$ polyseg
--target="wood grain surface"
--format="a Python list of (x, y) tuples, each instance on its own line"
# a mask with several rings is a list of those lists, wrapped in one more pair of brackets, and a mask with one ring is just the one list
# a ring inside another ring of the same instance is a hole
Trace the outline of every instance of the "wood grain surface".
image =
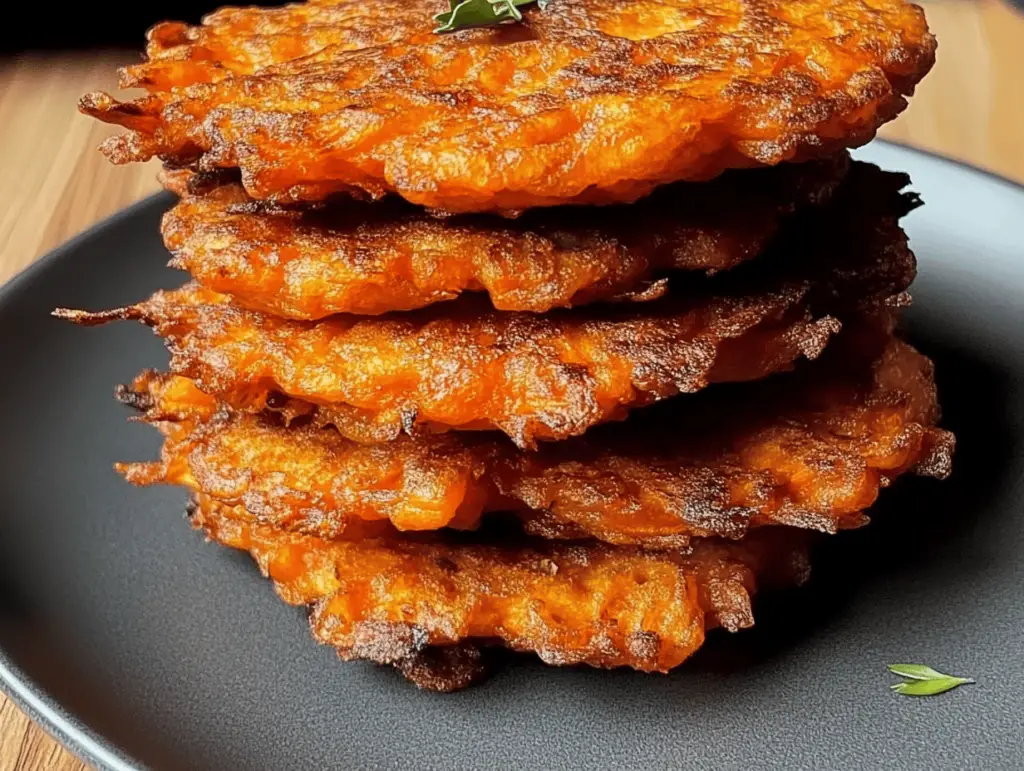
[[(75, 113), (76, 98), (89, 89), (113, 87), (115, 66), (132, 58), (124, 53), (23, 57), (0, 62), (0, 252), (0, 283), (81, 230), (157, 189), (154, 165), (111, 167), (94, 149), (110, 130)], [(987, 0), (933, 0), (925, 5), (932, 28), (940, 40), (938, 63), (902, 117), (882, 131), (886, 137), (951, 156), (1024, 182), (1024, 14), (1005, 4)], [(0, 695), (0, 771), (79, 771), (88, 767), (57, 744)]]

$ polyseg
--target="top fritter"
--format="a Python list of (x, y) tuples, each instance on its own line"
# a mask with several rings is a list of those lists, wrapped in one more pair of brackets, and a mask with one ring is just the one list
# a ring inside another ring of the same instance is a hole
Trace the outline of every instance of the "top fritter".
[(868, 141), (880, 125), (895, 116), (934, 60), (935, 44), (919, 7), (901, 0), (554, 0), (544, 9), (524, 8), (525, 23), (439, 35), (431, 31), (431, 15), (447, 7), (441, 0), (323, 0), (276, 9), (226, 9), (213, 14), (199, 27), (163, 23), (150, 32), (149, 61), (123, 71), (123, 85), (145, 87), (150, 94), (125, 104), (101, 93), (83, 98), (82, 111), (130, 130), (106, 143), (105, 153), (116, 162), (144, 161), (154, 156), (202, 170), (239, 167), (249, 195), (278, 202), (320, 200), (338, 191), (378, 197), (393, 191), (416, 203), (447, 211), (512, 211), (564, 203), (632, 202), (663, 182), (711, 178), (727, 168), (809, 159)]

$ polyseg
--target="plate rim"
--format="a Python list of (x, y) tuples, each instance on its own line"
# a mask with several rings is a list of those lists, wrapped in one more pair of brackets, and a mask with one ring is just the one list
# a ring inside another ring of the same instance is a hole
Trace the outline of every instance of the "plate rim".
[[(90, 727), (80, 718), (51, 696), (19, 667), (4, 648), (0, 645), (0, 691), (39, 728), (77, 758), (96, 767), (100, 771), (144, 771), (145, 767), (104, 736)], [(175, 199), (168, 191), (158, 191), (120, 210), (85, 229), (32, 262), (0, 286), (0, 307), (11, 296), (24, 288), (67, 254), (104, 231), (118, 226), (157, 204), (163, 199), (169, 204)], [(1024, 193), (1024, 181), (1017, 181), (997, 172), (939, 152), (890, 139), (877, 138), (861, 147), (878, 144), (892, 147), (976, 174)]]

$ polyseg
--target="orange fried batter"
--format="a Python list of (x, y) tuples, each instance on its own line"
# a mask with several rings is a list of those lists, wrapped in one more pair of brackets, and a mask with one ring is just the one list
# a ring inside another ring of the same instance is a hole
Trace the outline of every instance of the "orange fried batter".
[(146, 63), (124, 67), (121, 71), (121, 88), (144, 88), (155, 92), (198, 83), (211, 83), (233, 75), (250, 74), (269, 66), (310, 55), (331, 46), (353, 50), (373, 47), (419, 35), (426, 39), (429, 27), (418, 14), (409, 12), (410, 0), (376, 0), (372, 3), (338, 2), (334, 0), (311, 0), (311, 2), (289, 4), (282, 8), (225, 7), (205, 16), (200, 27), (178, 22), (164, 22), (156, 25), (147, 32)]
[[(553, 666), (580, 664), (664, 672), (680, 664), (703, 643), (705, 630), (719, 625), (733, 631), (753, 625), (750, 597), (759, 585), (800, 583), (807, 575), (806, 539), (786, 532), (736, 543), (702, 542), (689, 554), (655, 553), (591, 544), (497, 546), (432, 539), (328, 541), (252, 525), (243, 511), (201, 500), (192, 515), (194, 523), (220, 544), (249, 551), (286, 603), (312, 605), (311, 625), (315, 639), (336, 648), (344, 659), (365, 659), (410, 670), (410, 662), (437, 646), (499, 643), (514, 650), (534, 653)], [(465, 677), (453, 684), (440, 677), (442, 691), (465, 684)]]
[(391, 440), (403, 430), (500, 429), (522, 447), (581, 434), (593, 425), (622, 418), (631, 409), (714, 383), (753, 380), (788, 368), (799, 356), (816, 357), (840, 324), (833, 316), (876, 307), (906, 289), (914, 275), (914, 258), (896, 221), (913, 202), (892, 189), (906, 179), (864, 164), (835, 195), (835, 202), (773, 253), (711, 279), (688, 277), (684, 287), (660, 300), (640, 305), (592, 307), (542, 314), (496, 312), (480, 298), (469, 296), (409, 313), (367, 318), (336, 316), (314, 323), (287, 320), (236, 307), (226, 297), (194, 285), (158, 294), (136, 306), (100, 313), (58, 311), (58, 315), (88, 325), (116, 319), (139, 319), (153, 326), (172, 351), (171, 369), (237, 408), (259, 410), (280, 400), (280, 392), (319, 405), (341, 432), (361, 442)]
[(939, 416), (930, 360), (868, 325), (863, 328), (848, 330), (827, 359), (771, 381), (711, 391), (583, 438), (544, 446), (540, 452), (521, 452), (499, 436), (452, 434), (399, 439), (383, 445), (360, 445), (312, 424), (287, 427), (269, 417), (218, 411), (216, 401), (182, 378), (145, 373), (120, 398), (146, 411), (148, 420), (161, 424), (168, 437), (161, 462), (125, 464), (119, 467), (131, 482), (180, 484), (224, 503), (245, 506), (257, 523), (329, 538), (359, 538), (370, 524), (388, 520), (400, 530), (476, 527), (484, 512), (515, 510), (532, 532), (549, 537), (594, 537), (611, 543), (675, 549), (686, 547), (691, 536), (743, 537), (749, 527), (780, 524), (833, 532), (865, 523), (864, 511), (888, 482), (907, 471), (942, 477), (949, 472), (953, 436), (933, 426)]
[(444, 0), (323, 0), (276, 10), (247, 9), (215, 14), (199, 29), (174, 24), (158, 27), (150, 39), (151, 62), (127, 70), (124, 83), (148, 88), (148, 96), (125, 103), (98, 92), (81, 99), (83, 112), (129, 130), (105, 144), (106, 154), (117, 163), (160, 158), (202, 169), (239, 168), (250, 196), (279, 201), (320, 200), (340, 191), (376, 197), (393, 191), (416, 203), (449, 211), (514, 211), (553, 204), (632, 202), (668, 181), (710, 179), (726, 169), (821, 157), (864, 142), (905, 107), (905, 98), (934, 63), (935, 44), (920, 8), (904, 0), (630, 0), (559, 0), (546, 8), (526, 7), (524, 24), (431, 35), (431, 15), (448, 7)]
[(165, 174), (165, 180), (182, 189), (186, 197), (163, 218), (163, 234), (175, 266), (188, 270), (205, 288), (231, 295), (242, 306), (294, 319), (318, 319), (336, 313), (374, 314), (411, 309), (454, 298), (464, 291), (486, 291), (497, 309), (540, 312), (607, 299), (652, 299), (665, 290), (660, 278), (667, 270), (701, 270), (710, 272), (727, 269), (760, 254), (783, 218), (801, 208), (825, 202), (845, 173), (850, 159), (845, 153), (823, 161), (727, 174), (711, 183), (673, 185), (632, 206), (609, 207), (600, 213), (584, 208), (530, 211), (517, 221), (478, 215), (439, 219), (397, 199), (371, 204), (350, 203), (323, 209), (291, 209), (254, 204), (238, 185), (227, 185), (201, 195), (187, 193), (197, 180)]

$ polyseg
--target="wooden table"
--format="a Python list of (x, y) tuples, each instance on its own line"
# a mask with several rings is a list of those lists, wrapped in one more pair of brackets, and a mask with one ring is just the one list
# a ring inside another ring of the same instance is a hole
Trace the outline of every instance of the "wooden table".
[[(75, 114), (76, 98), (89, 89), (111, 86), (113, 68), (126, 59), (124, 54), (91, 55), (34, 57), (9, 61), (0, 67), (0, 255), (0, 283), (43, 254), (91, 224), (157, 189), (152, 165), (113, 168), (93, 149), (110, 130)], [(994, 0), (925, 0), (930, 23), (940, 41), (938, 63), (902, 117), (882, 132), (887, 137), (949, 155), (1024, 182), (1024, 15)], [(30, 722), (17, 708), (0, 696), (0, 771), (78, 771), (87, 768)]]

